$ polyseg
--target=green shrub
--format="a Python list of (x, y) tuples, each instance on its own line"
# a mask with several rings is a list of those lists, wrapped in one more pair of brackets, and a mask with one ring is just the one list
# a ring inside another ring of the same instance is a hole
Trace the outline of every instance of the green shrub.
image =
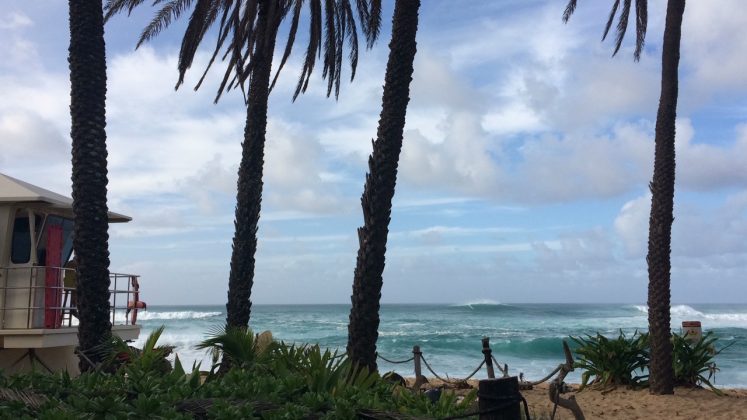
[[(72, 378), (65, 373), (51, 374), (31, 373), (4, 377), (0, 373), (0, 387), (15, 390), (17, 394), (46, 396), (39, 404), (31, 406), (22, 400), (0, 400), (0, 418), (76, 419), (81, 418), (131, 419), (136, 418), (176, 419), (207, 418), (227, 419), (240, 418), (285, 419), (312, 418), (341, 420), (359, 417), (368, 413), (383, 413), (398, 418), (414, 416), (439, 418), (464, 414), (474, 400), (474, 393), (460, 402), (454, 394), (444, 393), (437, 403), (432, 403), (423, 395), (392, 384), (381, 379), (378, 374), (356, 370), (347, 355), (309, 345), (298, 346), (275, 343), (257, 346), (257, 337), (247, 330), (220, 337), (215, 334), (209, 338), (221, 356), (230, 356), (232, 368), (201, 383), (199, 366), (194, 365), (191, 372), (186, 372), (177, 357), (169, 373), (159, 369), (157, 340), (161, 329), (147, 340), (143, 352), (133, 352), (128, 360), (114, 369), (101, 369)], [(119, 347), (114, 350), (118, 353), (125, 350)]]
[[(634, 387), (648, 385), (648, 375), (642, 374), (649, 366), (648, 332), (640, 334), (636, 331), (630, 339), (621, 331), (617, 339), (610, 339), (599, 334), (585, 338), (569, 337), (579, 346), (575, 351), (578, 355), (574, 367), (585, 370), (582, 374), (582, 383), (579, 391), (588, 385), (594, 385), (603, 389), (608, 389), (618, 385), (626, 385)], [(722, 393), (710, 382), (717, 369), (713, 358), (733, 343), (716, 351), (715, 344), (718, 338), (709, 332), (694, 343), (686, 337), (676, 333), (672, 335), (673, 355), (672, 362), (676, 385), (693, 387), (705, 385), (718, 394)], [(640, 369), (641, 375), (634, 375)]]
[[(620, 330), (619, 336), (615, 339), (610, 339), (598, 333), (594, 336), (588, 334), (586, 338), (580, 337), (570, 337), (578, 346), (575, 350), (578, 356), (573, 367), (585, 370), (582, 374), (581, 390), (588, 385), (592, 385), (598, 388), (609, 389), (621, 385), (635, 387), (647, 385), (648, 375), (643, 373), (649, 362), (648, 337), (647, 333), (640, 334), (637, 330), (630, 339)], [(636, 375), (636, 371), (640, 371), (641, 375)]]
[[(718, 394), (722, 394), (710, 381), (717, 369), (713, 358), (727, 348), (735, 343), (733, 342), (719, 350), (716, 350), (715, 345), (717, 339), (712, 332), (709, 332), (693, 343), (686, 335), (683, 336), (674, 333), (672, 337), (673, 351), (673, 367), (676, 385), (695, 387), (704, 384)], [(709, 374), (705, 377), (706, 372)]]

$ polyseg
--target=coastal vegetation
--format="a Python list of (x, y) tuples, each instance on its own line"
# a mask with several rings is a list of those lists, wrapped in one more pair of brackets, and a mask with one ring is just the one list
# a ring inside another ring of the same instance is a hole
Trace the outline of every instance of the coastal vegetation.
[[(177, 89), (181, 86), (208, 31), (217, 24), (218, 41), (196, 90), (220, 54), (227, 65), (214, 101), (230, 90), (240, 90), (244, 96), (246, 117), (238, 179), (225, 328), (214, 332), (198, 347), (211, 351), (215, 361), (205, 375), (197, 364), (187, 372), (177, 357), (173, 365), (165, 360), (174, 348), (156, 345), (163, 329), (157, 330), (139, 351), (110, 334), (106, 187), (107, 183), (105, 115), (106, 71), (103, 26), (106, 19), (141, 6), (145, 0), (108, 0), (103, 10), (101, 0), (70, 1), (70, 61), (74, 216), (80, 349), (91, 362), (81, 363), (81, 370), (92, 370), (72, 379), (67, 373), (0, 376), (0, 387), (19, 397), (0, 400), (0, 415), (47, 418), (78, 418), (82, 416), (125, 418), (142, 416), (172, 418), (202, 416), (225, 418), (349, 418), (366, 415), (446, 417), (466, 413), (475, 398), (474, 392), (463, 398), (447, 393), (435, 404), (424, 396), (388, 382), (379, 375), (376, 360), (380, 304), (388, 234), (416, 50), (420, 0), (396, 0), (380, 115), (361, 198), (363, 225), (358, 230), (359, 245), (353, 281), (346, 353), (324, 350), (317, 345), (293, 345), (255, 337), (249, 328), (252, 290), (263, 187), (263, 172), (269, 95), (294, 46), (304, 6), (308, 5), (309, 40), (293, 98), (306, 91), (317, 59), (323, 56), (323, 77), (327, 82), (327, 96), (339, 96), (343, 61), (349, 57), (352, 81), (358, 61), (358, 24), (370, 49), (378, 38), (381, 21), (381, 1), (372, 0), (324, 2), (320, 0), (212, 0), (153, 2), (162, 6), (140, 36), (138, 47), (156, 36), (192, 8), (179, 53)], [(617, 386), (648, 387), (653, 394), (672, 394), (675, 385), (710, 387), (714, 364), (716, 338), (710, 333), (695, 341), (670, 332), (671, 237), (675, 178), (675, 133), (681, 29), (685, 0), (668, 0), (662, 55), (661, 93), (655, 128), (655, 150), (647, 260), (649, 280), (648, 297), (649, 332), (611, 338), (599, 334), (571, 338), (576, 344), (576, 368), (583, 370), (581, 387), (608, 389)], [(613, 56), (620, 50), (633, 6), (632, 0), (615, 0), (602, 37), (606, 38), (619, 12)], [(634, 59), (641, 57), (647, 29), (648, 4), (646, 0), (635, 0), (636, 43)], [(271, 70), (279, 30), (284, 20), (290, 20), (288, 39), (273, 79)], [(566, 22), (575, 11), (577, 0), (569, 1), (563, 17)]]
[[(617, 338), (609, 338), (599, 334), (582, 337), (570, 337), (577, 347), (573, 351), (578, 355), (574, 367), (583, 370), (580, 391), (589, 385), (597, 389), (609, 391), (620, 385), (635, 388), (650, 386), (649, 373), (651, 368), (650, 343), (650, 334), (636, 332), (629, 338), (621, 330)], [(696, 339), (675, 333), (671, 335), (672, 351), (671, 359), (674, 382), (677, 386), (692, 387), (707, 386), (716, 393), (721, 394), (711, 381), (714, 374), (718, 370), (713, 360), (715, 356), (731, 346), (733, 342), (717, 350), (716, 346), (717, 338), (711, 331)]]
[(379, 418), (442, 418), (464, 414), (473, 409), (475, 391), (459, 397), (447, 390), (435, 404), (425, 394), (413, 393), (404, 387), (384, 380), (375, 372), (353, 374), (353, 361), (345, 355), (313, 345), (291, 345), (273, 341), (257, 342), (251, 330), (230, 329), (220, 334), (214, 334), (204, 344), (207, 349), (214, 345), (233, 362), (231, 368), (223, 374), (215, 365), (206, 376), (197, 365), (186, 371), (177, 357), (172, 370), (163, 372), (164, 347), (156, 344), (161, 330), (151, 335), (146, 346), (123, 363), (119, 349), (111, 351), (109, 359), (112, 363), (74, 378), (63, 372), (54, 374), (30, 373), (7, 377), (0, 375), (0, 417), (65, 419), (82, 418), (245, 418), (286, 419), (317, 418), (322, 419)]

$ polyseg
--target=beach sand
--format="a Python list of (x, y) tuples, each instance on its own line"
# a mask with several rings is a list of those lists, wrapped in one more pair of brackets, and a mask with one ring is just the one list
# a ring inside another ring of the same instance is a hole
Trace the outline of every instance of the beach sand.
[[(724, 396), (719, 396), (709, 390), (701, 389), (676, 388), (674, 395), (657, 396), (649, 394), (648, 390), (631, 390), (620, 387), (604, 395), (601, 391), (585, 389), (581, 392), (571, 392), (562, 396), (575, 395), (578, 403), (587, 419), (747, 419), (747, 390), (723, 390)], [(552, 412), (553, 405), (549, 399), (547, 385), (535, 389), (522, 391), (530, 407), (530, 413), (534, 412), (538, 415)], [(566, 419), (573, 419), (573, 415), (567, 410), (558, 408), (559, 418)]]
[[(720, 396), (707, 389), (676, 388), (674, 395), (657, 396), (649, 394), (648, 389), (632, 390), (621, 387), (607, 393), (586, 388), (581, 392), (574, 392), (578, 385), (570, 385), (571, 392), (561, 395), (566, 398), (571, 395), (575, 396), (587, 419), (729, 419), (747, 419), (747, 389), (722, 389), (724, 395)], [(546, 383), (535, 387), (534, 389), (521, 391), (522, 395), (526, 398), (532, 418), (549, 419), (553, 409), (548, 394), (548, 387)], [(574, 419), (573, 414), (569, 411), (558, 407), (555, 419)], [(431, 380), (427, 387), (440, 386), (439, 380)], [(470, 380), (469, 384), (476, 388), (478, 382)], [(470, 390), (456, 390), (460, 393), (466, 393)]]

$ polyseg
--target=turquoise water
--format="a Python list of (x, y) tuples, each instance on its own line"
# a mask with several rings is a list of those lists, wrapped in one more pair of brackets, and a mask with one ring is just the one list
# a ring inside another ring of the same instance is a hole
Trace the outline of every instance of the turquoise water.
[[(458, 377), (470, 373), (481, 361), (481, 337), (489, 336), (494, 355), (499, 362), (508, 364), (510, 374), (523, 373), (528, 380), (538, 379), (551, 371), (563, 361), (562, 340), (569, 335), (593, 334), (598, 331), (609, 336), (616, 335), (619, 328), (628, 333), (647, 328), (646, 305), (536, 304), (500, 304), (484, 302), (458, 305), (441, 304), (437, 305), (382, 305), (379, 331), (378, 352), (387, 359), (400, 360), (411, 357), (413, 345), (419, 345), (426, 359), (438, 374)], [(271, 330), (275, 338), (289, 342), (305, 342), (318, 343), (326, 347), (344, 349), (347, 339), (348, 305), (254, 305), (250, 323), (255, 332)], [(672, 306), (672, 326), (677, 332), (683, 320), (701, 320), (704, 331), (712, 331), (719, 337), (718, 348), (734, 341), (734, 345), (715, 358), (720, 371), (715, 378), (719, 386), (747, 388), (747, 305), (707, 305), (693, 304)], [(139, 344), (155, 328), (163, 324), (166, 328), (161, 343), (176, 345), (180, 360), (191, 366), (193, 361), (202, 361), (204, 369), (209, 366), (208, 355), (193, 348), (211, 329), (221, 325), (225, 318), (225, 306), (153, 306), (137, 316), (143, 327)], [(394, 365), (380, 361), (381, 371), (394, 370), (406, 375), (413, 375), (413, 364)], [(576, 372), (569, 377), (572, 382), (580, 381), (580, 374)], [(476, 377), (487, 377), (484, 369)]]

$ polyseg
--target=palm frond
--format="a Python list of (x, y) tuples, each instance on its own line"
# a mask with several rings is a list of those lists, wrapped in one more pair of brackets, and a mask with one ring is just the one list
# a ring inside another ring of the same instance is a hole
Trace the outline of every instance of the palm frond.
[(277, 70), (270, 87), (270, 92), (274, 88), (281, 70), (283, 69), (291, 53), (296, 36), (303, 4), (303, 0), (293, 0), (293, 10), (291, 22), (287, 41), (284, 52)]
[(194, 88), (195, 92), (201, 86), (209, 70), (212, 66), (219, 52), (229, 33), (229, 32), (226, 28), (226, 23), (231, 7), (233, 0), (227, 0), (224, 5), (223, 12), (220, 22), (218, 32), (218, 38), (212, 55), (202, 75)]
[(358, 62), (358, 53), (359, 51), (357, 30), (355, 22), (355, 18), (349, 1), (346, 0), (343, 5), (344, 10), (343, 13), (346, 19), (349, 28), (348, 35), (348, 43), (350, 50), (348, 58), (349, 58), (351, 66), (351, 82), (353, 81), (355, 76)]
[(378, 37), (381, 25), (381, 15), (382, 5), (381, 0), (370, 0), (369, 7), (369, 17), (367, 29), (365, 33), (367, 40), (367, 45), (369, 49), (372, 48)]
[(647, 28), (647, 0), (636, 0), (636, 48), (634, 54), (634, 58), (636, 61), (640, 60), (640, 56), (644, 45)]
[(616, 29), (617, 29), (617, 34), (615, 44), (615, 48), (612, 55), (615, 56), (620, 49), (627, 29), (629, 18), (632, 0), (624, 0), (619, 19)]
[(301, 92), (305, 92), (308, 85), (309, 79), (315, 65), (316, 56), (321, 54), (321, 45), (322, 9), (320, 0), (309, 0), (310, 22), (309, 29), (310, 27), (309, 40), (301, 74), (299, 78), (297, 86), (293, 96), (294, 101)]
[(171, 24), (173, 20), (178, 19), (181, 14), (188, 8), (189, 8), (193, 0), (171, 0), (161, 9), (143, 31), (135, 47), (138, 48), (144, 43), (150, 40), (159, 34)]
[(197, 50), (207, 30), (211, 27), (222, 7), (222, 3), (211, 0), (198, 0), (191, 16), (183, 37), (178, 62), (179, 78), (175, 88), (177, 89), (183, 82), (186, 71), (191, 67)]
[(110, 18), (126, 9), (129, 16), (134, 9), (136, 7), (143, 3), (146, 0), (106, 0), (103, 8), (104, 12), (104, 22), (106, 23)]
[(605, 40), (610, 30), (618, 9), (619, 8), (620, 0), (615, 0), (610, 13), (603, 33), (602, 40), (603, 41)]
[[(632, 0), (622, 0), (622, 8), (621, 5), (621, 0), (614, 0), (607, 20), (604, 29), (602, 37), (602, 41), (606, 40), (619, 10), (620, 13), (616, 27), (616, 35), (614, 51), (612, 55), (615, 56), (620, 50), (627, 30), (632, 4)], [(638, 62), (644, 45), (647, 28), (647, 10), (648, 4), (647, 0), (636, 0), (635, 8), (636, 16), (636, 47), (634, 53), (634, 60)], [(577, 0), (569, 0), (563, 14), (563, 20), (566, 24), (577, 7)]]
[(577, 6), (577, 0), (569, 0), (569, 1), (564, 11), (562, 19), (564, 23), (567, 23), (570, 18), (575, 11), (575, 10)]
[(336, 16), (337, 16), (335, 0), (325, 0), (325, 31), (324, 54), (324, 64), (322, 74), (323, 79), (326, 78), (328, 83), (327, 92), (328, 97), (331, 92), (337, 75), (336, 71), (337, 41), (336, 31), (337, 27), (336, 22)]
[[(281, 23), (287, 17), (291, 18), (288, 37), (281, 59), (271, 83), (270, 90), (276, 85), (280, 73), (288, 61), (297, 37), (305, 0), (152, 0), (151, 6), (158, 6), (156, 13), (140, 35), (136, 48), (151, 40), (165, 30), (177, 19), (191, 10), (190, 16), (182, 41), (179, 55), (177, 89), (183, 84), (186, 73), (192, 66), (199, 47), (211, 27), (219, 22), (216, 42), (209, 60), (194, 89), (199, 89), (219, 56), (226, 66), (216, 93), (215, 102), (228, 90), (240, 88), (246, 101), (245, 85), (254, 72), (255, 62), (253, 58), (261, 48), (263, 57), (272, 57), (277, 33)], [(327, 81), (327, 97), (334, 91), (335, 97), (339, 97), (345, 44), (350, 49), (347, 53), (351, 68), (351, 82), (354, 78), (357, 70), (359, 47), (357, 23), (351, 0), (309, 0), (309, 39), (293, 99), (307, 90), (317, 59), (323, 60), (322, 78)], [(372, 47), (378, 36), (381, 24), (381, 0), (355, 0), (358, 11), (357, 15), (368, 47)], [(118, 13), (131, 13), (134, 8), (143, 4), (146, 0), (106, 0), (106, 13), (107, 19)]]

